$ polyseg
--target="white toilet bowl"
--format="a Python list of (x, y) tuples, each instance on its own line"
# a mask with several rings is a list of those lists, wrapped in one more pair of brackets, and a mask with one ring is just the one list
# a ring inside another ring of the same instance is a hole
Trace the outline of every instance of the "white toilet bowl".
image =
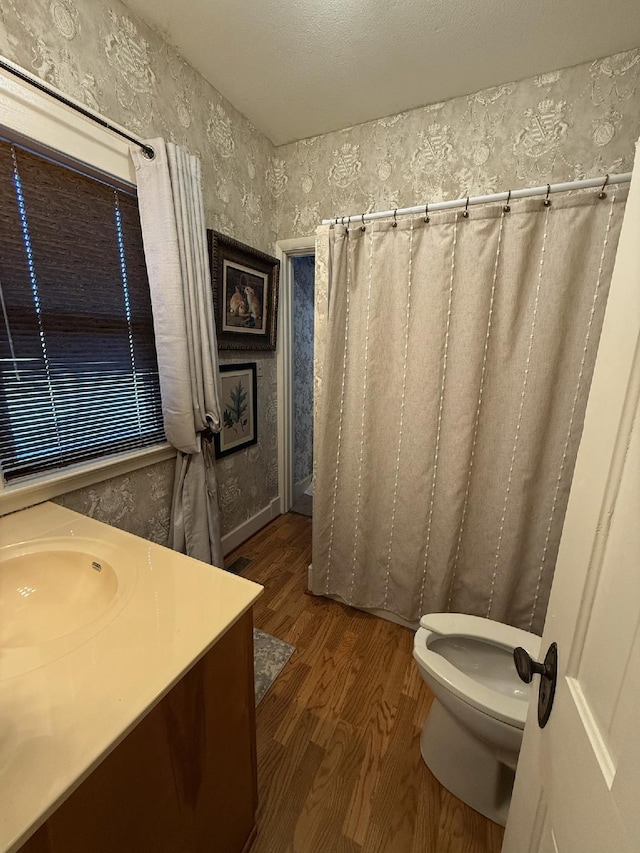
[(454, 613), (437, 613), (423, 616), (415, 636), (413, 655), (422, 675), (435, 697), (421, 735), (421, 753), (426, 764), (443, 786), (480, 813), (502, 825), (506, 823), (514, 777), (528, 706), (531, 688), (519, 680), (513, 659), (513, 649), (520, 645), (535, 659), (539, 659), (540, 637), (520, 629), (480, 617)]

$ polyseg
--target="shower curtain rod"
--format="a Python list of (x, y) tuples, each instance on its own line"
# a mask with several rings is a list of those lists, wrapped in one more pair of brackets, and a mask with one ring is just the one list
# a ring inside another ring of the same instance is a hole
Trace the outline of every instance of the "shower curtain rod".
[(458, 199), (391, 210), (337, 217), (322, 220), (323, 225), (356, 223), (365, 221), (411, 214), (427, 213), (494, 202), (499, 202), (538, 196), (545, 196), (549, 194), (581, 189), (595, 188), (630, 182), (632, 172), (613, 174), (604, 177), (592, 178), (496, 193), (482, 196), (466, 197)]
[(152, 160), (155, 156), (154, 149), (141, 140), (103, 118), (97, 113), (87, 108), (65, 96), (56, 89), (46, 84), (36, 77), (25, 71), (20, 67), (0, 56), (0, 68), (11, 74), (80, 114), (141, 148), (145, 157)]

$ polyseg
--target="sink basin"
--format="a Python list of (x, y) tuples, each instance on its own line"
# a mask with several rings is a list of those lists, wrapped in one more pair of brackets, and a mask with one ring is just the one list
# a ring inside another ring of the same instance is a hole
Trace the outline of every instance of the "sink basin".
[(94, 540), (77, 537), (66, 537), (57, 539), (42, 539), (0, 548), (0, 648), (15, 648), (46, 644), (85, 628), (105, 616), (121, 597), (122, 591), (118, 573), (110, 560), (105, 559), (103, 544)]

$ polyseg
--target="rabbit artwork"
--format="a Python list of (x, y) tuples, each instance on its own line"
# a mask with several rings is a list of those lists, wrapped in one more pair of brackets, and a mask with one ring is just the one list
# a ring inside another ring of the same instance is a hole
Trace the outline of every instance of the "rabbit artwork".
[(229, 314), (232, 316), (236, 316), (243, 317), (249, 314), (248, 306), (240, 284), (235, 285), (235, 291), (231, 297), (229, 305)]
[(245, 285), (244, 289), (250, 313), (256, 325), (262, 318), (262, 307), (260, 299), (256, 295), (254, 289), (250, 285)]

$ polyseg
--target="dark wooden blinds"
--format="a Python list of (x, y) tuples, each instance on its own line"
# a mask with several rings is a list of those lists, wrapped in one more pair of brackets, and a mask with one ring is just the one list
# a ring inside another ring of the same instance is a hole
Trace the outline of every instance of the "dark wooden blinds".
[(19, 478), (164, 441), (159, 384), (150, 299), (136, 198), (123, 190), (0, 140), (0, 435), (0, 464), (6, 482)]

